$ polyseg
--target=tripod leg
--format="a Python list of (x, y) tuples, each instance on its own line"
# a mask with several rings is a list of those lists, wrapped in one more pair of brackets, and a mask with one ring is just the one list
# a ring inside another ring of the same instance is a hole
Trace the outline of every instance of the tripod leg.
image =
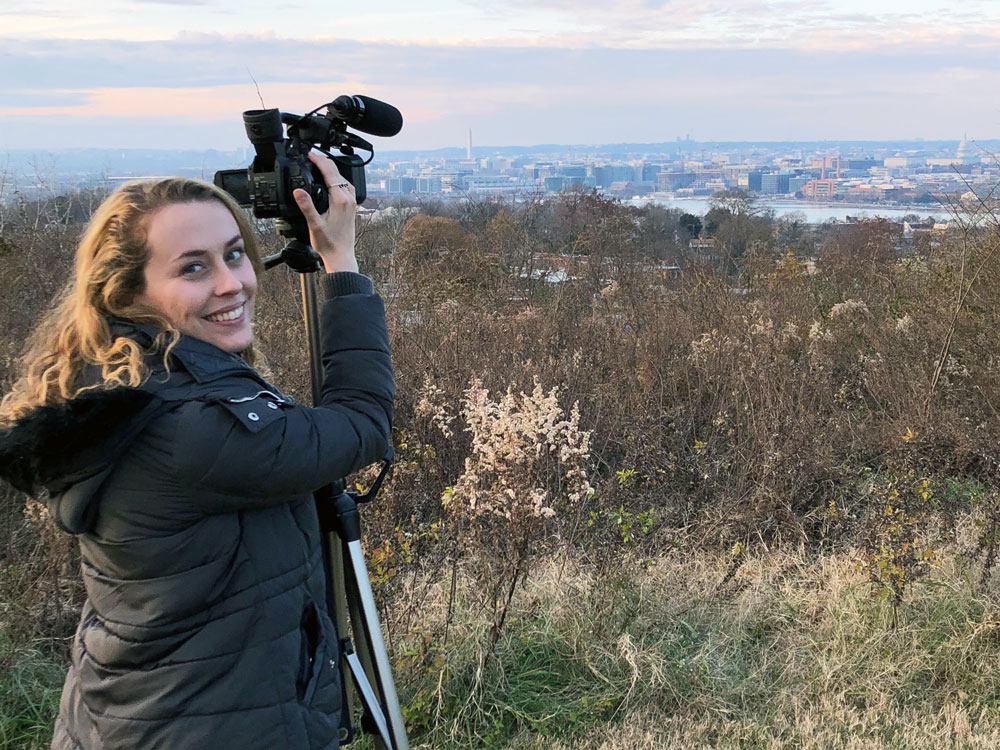
[[(327, 554), (328, 588), (328, 609), (335, 626), (340, 647), (341, 656), (346, 658), (347, 653), (353, 653), (348, 635), (348, 601), (346, 588), (343, 550), (338, 537), (330, 533), (324, 533), (324, 550)], [(342, 687), (344, 698), (342, 710), (346, 712), (346, 718), (342, 718), (341, 725), (342, 735), (339, 742), (343, 743), (353, 739), (353, 719), (356, 702), (355, 691), (351, 689), (348, 672), (341, 663)], [(346, 737), (343, 730), (346, 726)]]
[[(355, 675), (355, 682), (363, 680), (370, 685), (373, 692), (377, 690), (376, 705), (378, 713), (384, 717), (382, 710), (384, 701), (371, 655), (372, 651), (366, 629), (357, 625), (352, 628), (353, 641), (356, 645), (355, 658), (358, 667), (361, 671), (360, 675)], [(357, 571), (352, 568), (345, 568), (345, 574), (349, 588), (347, 600), (350, 618), (352, 625), (358, 624), (364, 622), (356, 581)], [(384, 742), (378, 737), (374, 737), (375, 750), (385, 750), (392, 747), (389, 737), (385, 737)], [(348, 544), (345, 540), (341, 546), (342, 559), (349, 562), (350, 554)]]
[(378, 734), (374, 740), (376, 747), (380, 750), (390, 747), (392, 742), (389, 733), (384, 714), (379, 703), (378, 698), (356, 653), (349, 651), (344, 654), (352, 677), (360, 695), (368, 716), (375, 724)]
[(372, 678), (372, 682), (381, 699), (380, 703), (385, 709), (385, 718), (390, 730), (393, 750), (410, 750), (400, 707), (393, 680), (387, 652), (377, 615), (375, 602), (367, 572), (360, 540), (343, 541), (345, 552), (345, 575), (348, 581), (352, 628), (364, 661), (368, 662), (365, 670)]

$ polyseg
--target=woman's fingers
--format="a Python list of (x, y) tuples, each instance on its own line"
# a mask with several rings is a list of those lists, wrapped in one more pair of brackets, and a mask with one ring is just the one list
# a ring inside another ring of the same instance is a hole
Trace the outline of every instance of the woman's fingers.
[(327, 188), (333, 193), (333, 190), (342, 189), (345, 184), (350, 188), (354, 188), (342, 177), (333, 160), (315, 152), (309, 152), (308, 157), (313, 164), (318, 168), (322, 175)]
[(343, 181), (332, 160), (320, 154), (311, 151), (307, 154), (309, 159), (319, 170), (324, 178), (325, 184), (329, 187), (335, 184)]
[(293, 195), (299, 207), (309, 226), (318, 225), (320, 217), (314, 205), (310, 195), (304, 190), (300, 188), (293, 191)]
[(351, 203), (356, 204), (356, 191), (353, 185), (343, 178), (332, 159), (311, 151), (308, 155), (309, 160), (315, 165), (322, 175), (324, 183), (327, 187), (331, 205)]
[(312, 247), (320, 255), (328, 272), (339, 270), (357, 271), (357, 262), (354, 255), (355, 232), (356, 194), (353, 186), (342, 177), (333, 161), (319, 154), (309, 153), (309, 158), (321, 175), (329, 196), (329, 208), (322, 214), (318, 214), (309, 194), (302, 190), (296, 190), (293, 195), (307, 222)]
[[(331, 206), (355, 202), (356, 193), (353, 185), (343, 179), (332, 160), (316, 153), (310, 152), (307, 156), (320, 172), (326, 185)], [(292, 193), (296, 202), (310, 226), (317, 227), (321, 224), (323, 218), (316, 209), (310, 195), (304, 189), (297, 189)]]

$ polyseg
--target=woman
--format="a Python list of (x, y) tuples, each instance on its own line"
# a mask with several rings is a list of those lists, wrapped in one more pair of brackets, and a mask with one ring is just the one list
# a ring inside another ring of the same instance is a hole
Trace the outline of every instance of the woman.
[(59, 527), (79, 538), (86, 595), (51, 746), (55, 749), (336, 748), (341, 700), (336, 638), (326, 610), (319, 532), (311, 491), (385, 456), (390, 428), (393, 389), (383, 305), (354, 259), (354, 192), (325, 157), (311, 157), (330, 188), (330, 209), (321, 216), (302, 190), (295, 195), (327, 272), (321, 320), (325, 376), (320, 407), (304, 408), (281, 394), (252, 368), (251, 323), (260, 261), (249, 223), (232, 199), (209, 184), (179, 178), (122, 186), (96, 211), (77, 252), (74, 280), (37, 331), (22, 376), (0, 406), (0, 475), (26, 491), (47, 490), (49, 511)]

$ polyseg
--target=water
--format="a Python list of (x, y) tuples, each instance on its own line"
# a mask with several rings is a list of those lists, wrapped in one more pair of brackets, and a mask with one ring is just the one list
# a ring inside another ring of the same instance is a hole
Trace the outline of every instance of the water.
[[(881, 217), (898, 221), (908, 214), (913, 214), (922, 218), (932, 217), (940, 221), (948, 221), (951, 217), (950, 212), (940, 206), (911, 206), (893, 207), (873, 205), (862, 207), (833, 204), (819, 204), (795, 201), (772, 201), (758, 200), (756, 205), (762, 208), (771, 208), (778, 218), (792, 214), (804, 214), (806, 223), (819, 224), (831, 219), (846, 221), (847, 217), (864, 217), (868, 218)], [(678, 209), (697, 216), (704, 216), (709, 209), (710, 198), (675, 198), (643, 197), (630, 201), (633, 205), (642, 206), (652, 202), (656, 204)]]

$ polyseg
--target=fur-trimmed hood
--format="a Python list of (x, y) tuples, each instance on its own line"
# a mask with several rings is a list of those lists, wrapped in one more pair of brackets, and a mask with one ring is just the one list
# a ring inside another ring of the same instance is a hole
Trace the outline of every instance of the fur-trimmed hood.
[[(0, 430), (0, 478), (22, 491), (35, 496), (46, 490), (49, 510), (57, 525), (67, 533), (78, 534), (90, 531), (96, 512), (95, 497), (119, 457), (153, 418), (171, 408), (177, 401), (192, 398), (190, 383), (205, 385), (229, 374), (253, 372), (240, 358), (197, 339), (182, 335), (171, 351), (171, 366), (177, 371), (172, 379), (163, 378), (163, 364), (158, 355), (151, 353), (147, 362), (152, 374), (140, 388), (121, 387), (88, 389), (70, 401), (38, 407), (21, 418), (11, 427)], [(129, 337), (151, 351), (158, 330), (150, 326), (117, 319), (112, 324), (112, 335)], [(100, 373), (93, 366), (83, 379), (89, 383), (100, 383)]]
[(122, 452), (149, 421), (165, 407), (164, 402), (152, 393), (139, 389), (120, 387), (86, 391), (70, 401), (36, 408), (7, 429), (0, 430), (0, 477), (19, 490), (34, 495), (47, 490), (49, 497), (49, 508), (58, 526), (69, 533), (82, 533), (90, 527), (92, 519), (91, 503), (102, 482)]

